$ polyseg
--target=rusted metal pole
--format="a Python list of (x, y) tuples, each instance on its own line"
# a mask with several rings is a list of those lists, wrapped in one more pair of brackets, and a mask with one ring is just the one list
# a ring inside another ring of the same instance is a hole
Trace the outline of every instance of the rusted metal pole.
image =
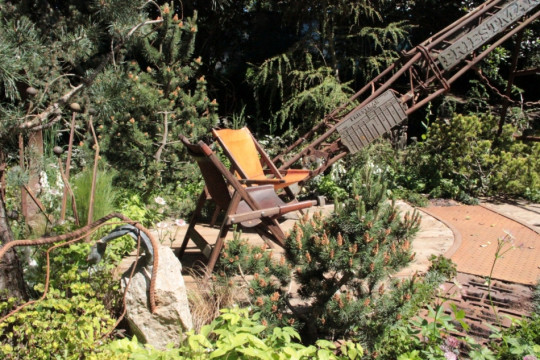
[(469, 13), (448, 26), (433, 36), (429, 39), (420, 44), (420, 46), (423, 46), (430, 50), (443, 41), (448, 41), (450, 36), (457, 32), (461, 30), (472, 22), (479, 18), (497, 5), (502, 1), (500, 0), (490, 1), (479, 6)]
[[(367, 84), (356, 93), (352, 96), (344, 103), (327, 115), (325, 116), (324, 120), (318, 123), (315, 127), (308, 131), (305, 135), (301, 137), (291, 145), (284, 151), (273, 159), (271, 160), (275, 163), (279, 161), (282, 161), (283, 155), (290, 153), (294, 149), (299, 145), (305, 141), (309, 141), (312, 136), (316, 134), (316, 132), (324, 126), (327, 125), (326, 121), (338, 115), (341, 111), (345, 110), (348, 105), (352, 103), (358, 98), (362, 95), (368, 90), (371, 89), (374, 84), (382, 79), (397, 67), (395, 62), (386, 69)], [(280, 169), (284, 167), (282, 166)]]
[[(471, 23), (486, 13), (503, 0), (494, 0), (485, 3), (479, 6), (469, 13), (440, 31), (420, 45), (430, 50), (443, 41), (447, 40), (450, 36), (459, 31), (465, 26)], [(282, 161), (284, 155), (289, 153), (303, 142), (307, 141), (322, 127), (326, 125), (326, 120), (335, 116), (363, 94), (396, 68), (396, 62), (395, 62), (372, 80), (350, 98), (346, 103), (341, 105), (325, 117), (326, 118), (291, 145), (283, 152), (273, 159), (274, 162)], [(398, 77), (394, 76), (389, 80), (385, 81), (384, 85), (388, 84), (388, 86), (377, 89), (367, 100), (372, 99), (381, 94), (392, 84), (394, 80), (403, 74), (402, 70), (408, 71), (417, 60), (405, 64)], [(297, 161), (303, 154), (288, 161), (281, 166), (280, 169), (287, 168)], [(404, 54), (414, 57), (418, 56), (418, 48), (415, 48)], [(365, 103), (364, 102), (351, 111), (355, 111)], [(327, 132), (321, 137), (327, 138)], [(330, 135), (334, 130), (329, 130)]]
[(6, 185), (5, 176), (4, 170), (6, 169), (7, 165), (5, 161), (5, 155), (1, 148), (0, 149), (0, 196), (4, 202), (5, 200), (5, 189)]
[(100, 150), (98, 140), (93, 125), (93, 117), (94, 116), (90, 115), (89, 120), (89, 124), (95, 144), (94, 145), (95, 152), (92, 179), (90, 198), (89, 203), (87, 223), (88, 225), (93, 222), (94, 204), (95, 190), (96, 188), (97, 174), (99, 158), (99, 152)]
[[(336, 137), (335, 131), (340, 123), (349, 118), (348, 115), (358, 111), (392, 87), (395, 81), (408, 71), (409, 75), (410, 89), (408, 93), (401, 95), (401, 105), (408, 103), (412, 106), (405, 111), (407, 116), (422, 107), (435, 98), (447, 92), (452, 84), (466, 72), (471, 69), (496, 48), (529, 25), (539, 17), (540, 11), (528, 17), (523, 15), (538, 8), (537, 2), (529, 3), (520, 16), (522, 20), (509, 29), (505, 26), (498, 29), (492, 29), (488, 34), (490, 38), (485, 38), (478, 26), (484, 24), (491, 25), (499, 20), (513, 23), (520, 20), (512, 17), (508, 10), (512, 6), (518, 4), (518, 0), (494, 0), (486, 2), (425, 41), (420, 45), (403, 54), (402, 58), (393, 64), (332, 112), (303, 136), (272, 160), (281, 163), (280, 170), (287, 169), (303, 157), (310, 155), (323, 155), (325, 162), (322, 166), (312, 172), (313, 177), (344, 156), (343, 152), (348, 152), (341, 144), (341, 139)], [(474, 52), (480, 46), (476, 41), (465, 55), (460, 45), (470, 33), (482, 36), (482, 41), (492, 44), (475, 57)], [(359, 105), (349, 112), (343, 111), (354, 101), (371, 89), (372, 93), (361, 101)], [(284, 163), (283, 159), (289, 154), (294, 153), (299, 146), (308, 143), (305, 147)], [(425, 80), (414, 74), (416, 66), (425, 71)], [(506, 32), (497, 40), (492, 40), (500, 31)], [(324, 126), (326, 131), (318, 136)], [(472, 55), (471, 61), (465, 59)], [(325, 143), (333, 139), (330, 145)]]
[(37, 197), (29, 187), (23, 184), (23, 188), (33, 201), (34, 203), (42, 213), (45, 217), (48, 222), (52, 224), (53, 220), (52, 216), (47, 213), (46, 209), (43, 204)]
[(527, 19), (513, 29), (490, 46), (480, 54), (473, 59), (469, 64), (461, 69), (448, 80), (449, 84), (453, 83), (467, 71), (492, 52), (496, 48), (502, 44), (514, 35), (522, 30), (529, 25), (535, 20), (540, 17), (540, 10), (532, 15)]
[(62, 221), (65, 220), (65, 216), (66, 212), (68, 191), (69, 184), (66, 183), (69, 181), (70, 175), (70, 167), (72, 154), (72, 150), (74, 137), (75, 123), (76, 114), (75, 110), (72, 114), (72, 118), (70, 128), (70, 133), (68, 146), (68, 150), (65, 168), (65, 172), (63, 177), (64, 181), (64, 189), (62, 203), (60, 220)]
[[(529, 25), (540, 16), (540, 11), (532, 15), (526, 20), (513, 29), (494, 43), (488, 48), (474, 58), (473, 60), (469, 61), (467, 65), (463, 67), (457, 72), (449, 79), (447, 81), (448, 84), (452, 84), (462, 76), (466, 72), (475, 66), (479, 62), (482, 60), (497, 47), (504, 43), (506, 41)], [(430, 101), (442, 94), (447, 90), (444, 89), (440, 89), (427, 97), (412, 107), (407, 110), (407, 116), (425, 105)]]
[(72, 203), (72, 209), (75, 220), (75, 224), (78, 226), (80, 225), (80, 221), (76, 205), (76, 200), (73, 192), (69, 183), (69, 181), (64, 172), (63, 166), (60, 157), (58, 159), (59, 169), (64, 183), (70, 195)]
[[(404, 73), (407, 71), (410, 66), (411, 66), (422, 57), (422, 53), (418, 52), (400, 69), (387, 81), (374, 92), (359, 105), (354, 109), (350, 111), (352, 112), (361, 108), (381, 94), (389, 88), (393, 83), (396, 80)], [(294, 156), (280, 167), (280, 170), (288, 168), (306, 154), (307, 154), (309, 150), (314, 148), (320, 144), (335, 132), (335, 124), (331, 128), (313, 142), (310, 146)]]

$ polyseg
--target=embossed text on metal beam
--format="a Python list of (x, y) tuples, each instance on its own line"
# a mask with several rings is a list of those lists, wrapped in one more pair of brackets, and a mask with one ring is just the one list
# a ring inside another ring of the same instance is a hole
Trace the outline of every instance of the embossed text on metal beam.
[(468, 33), (456, 40), (456, 42), (447, 48), (438, 56), (438, 60), (444, 69), (448, 69), (455, 65), (502, 31), (540, 4), (540, 0), (515, 0), (490, 17), (486, 19), (478, 26)]
[(388, 90), (363, 107), (350, 113), (345, 117), (336, 125), (336, 129), (340, 135), (342, 143), (354, 154), (362, 148), (392, 129), (395, 126), (407, 119), (404, 106), (397, 98), (391, 90)]

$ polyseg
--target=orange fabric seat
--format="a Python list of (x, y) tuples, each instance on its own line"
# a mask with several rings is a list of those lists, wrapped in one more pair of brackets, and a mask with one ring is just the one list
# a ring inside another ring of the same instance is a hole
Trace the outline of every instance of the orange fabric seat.
[(280, 171), (255, 139), (247, 127), (239, 129), (213, 129), (212, 133), (223, 149), (225, 154), (230, 160), (234, 170), (243, 183), (248, 185), (257, 184), (272, 184), (276, 190), (286, 188), (293, 184), (299, 183), (307, 179), (310, 174), (310, 170), (298, 169), (291, 169)]

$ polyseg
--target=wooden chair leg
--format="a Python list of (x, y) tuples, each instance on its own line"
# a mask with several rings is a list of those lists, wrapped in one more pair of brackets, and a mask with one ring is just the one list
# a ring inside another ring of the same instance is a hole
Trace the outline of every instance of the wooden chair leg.
[(224, 243), (225, 239), (230, 227), (227, 223), (228, 215), (235, 213), (241, 198), (239, 194), (235, 193), (232, 198), (227, 209), (223, 223), (222, 223), (218, 237), (211, 254), (207, 266), (207, 274), (211, 274), (216, 263)]
[(289, 186), (285, 187), (284, 186), (284, 190), (288, 196), (289, 196), (292, 201), (296, 200), (296, 197), (292, 190), (291, 190)]
[[(289, 197), (291, 201), (298, 202), (298, 201), (295, 195), (292, 190), (291, 190), (289, 186), (288, 186), (284, 188), (284, 190)], [(305, 214), (303, 210), (301, 208), (299, 211), (303, 216)]]
[(219, 215), (220, 211), (221, 213), (221, 209), (217, 204), (211, 219), (210, 224), (211, 227), (215, 226), (215, 224)]
[(222, 248), (227, 234), (230, 227), (230, 225), (228, 225), (224, 221), (220, 230), (218, 238), (210, 256), (210, 258), (207, 265), (207, 272), (209, 275), (212, 273)]
[(272, 240), (282, 247), (282, 248), (285, 247), (285, 235), (282, 230), (277, 221), (277, 220), (273, 219), (263, 218), (262, 221), (265, 226), (272, 236), (273, 238)]
[(201, 212), (205, 202), (207, 198), (206, 192), (204, 189), (199, 197), (199, 198), (194, 212), (191, 219), (179, 252), (178, 257), (180, 259), (182, 259), (189, 241), (191, 232), (193, 231), (195, 227), (196, 221)]
[(268, 246), (271, 249), (275, 249), (277, 241), (274, 235), (258, 226), (254, 228), (255, 230), (258, 234)]

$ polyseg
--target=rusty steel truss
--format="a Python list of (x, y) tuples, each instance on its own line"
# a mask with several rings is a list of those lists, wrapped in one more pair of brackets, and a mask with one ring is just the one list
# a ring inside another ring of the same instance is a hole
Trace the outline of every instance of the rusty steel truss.
[[(520, 33), (536, 19), (540, 16), (540, 0), (489, 0), (411, 50), (403, 53), (399, 59), (361, 89), (344, 103), (329, 114), (319, 123), (279, 155), (272, 160), (279, 165), (281, 170), (287, 169), (300, 160), (317, 159), (318, 166), (312, 173), (311, 177), (318, 175), (349, 153), (354, 153), (369, 143), (378, 138), (406, 120), (408, 116), (437, 97), (449, 91), (452, 84), (470, 69), (477, 69), (476, 65), (496, 48), (515, 35)], [(403, 88), (404, 79), (408, 84)], [(517, 45), (515, 59), (519, 49)]]

